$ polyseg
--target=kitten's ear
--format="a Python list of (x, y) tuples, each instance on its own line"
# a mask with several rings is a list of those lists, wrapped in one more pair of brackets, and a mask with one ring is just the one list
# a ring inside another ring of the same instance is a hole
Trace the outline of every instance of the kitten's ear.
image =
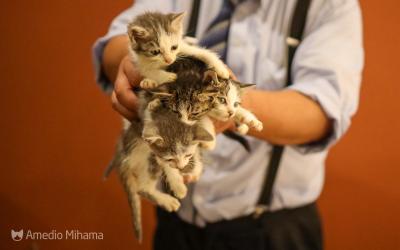
[(206, 82), (207, 84), (211, 84), (215, 86), (217, 86), (219, 83), (218, 77), (216, 72), (215, 71), (210, 69), (210, 70), (205, 71), (203, 75), (203, 82)]
[(173, 31), (178, 32), (182, 31), (183, 27), (183, 19), (185, 16), (185, 12), (180, 12), (182, 13), (176, 13), (170, 14), (171, 22), (171, 27)]
[(207, 130), (200, 126), (196, 126), (192, 129), (196, 130), (194, 132), (194, 141), (199, 142), (206, 142), (214, 140), (214, 138)]
[(242, 89), (245, 88), (256, 86), (256, 84), (246, 83), (244, 83), (234, 80), (231, 79), (231, 81)]
[(145, 127), (144, 128), (142, 134), (142, 139), (148, 143), (150, 145), (156, 145), (161, 146), (164, 141), (162, 137), (159, 135), (157, 130), (153, 125), (149, 124)]
[(149, 32), (144, 28), (136, 25), (128, 26), (128, 35), (131, 41), (131, 42), (135, 42), (138, 40), (143, 40), (148, 38), (149, 36)]
[(158, 136), (153, 136), (155, 137), (145, 137), (143, 138), (148, 144), (153, 145), (161, 145), (163, 141), (162, 137)]

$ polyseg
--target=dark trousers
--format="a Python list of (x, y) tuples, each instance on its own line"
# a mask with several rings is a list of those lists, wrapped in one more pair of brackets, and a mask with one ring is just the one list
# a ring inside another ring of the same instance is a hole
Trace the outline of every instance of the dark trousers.
[(315, 203), (297, 208), (264, 213), (260, 218), (256, 219), (250, 216), (208, 224), (204, 229), (182, 221), (175, 213), (169, 213), (157, 208), (158, 223), (154, 238), (154, 250), (223, 250), (227, 249), (234, 250), (306, 250), (323, 249), (321, 226), (319, 215)]

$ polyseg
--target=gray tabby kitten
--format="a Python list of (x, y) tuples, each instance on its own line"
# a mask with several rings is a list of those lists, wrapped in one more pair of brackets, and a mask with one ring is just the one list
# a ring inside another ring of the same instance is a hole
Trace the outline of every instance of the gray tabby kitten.
[(130, 44), (129, 48), (134, 62), (136, 62), (139, 71), (144, 78), (139, 85), (143, 88), (154, 88), (163, 83), (172, 82), (176, 80), (176, 74), (172, 72), (167, 72), (166, 68), (174, 62), (178, 56), (192, 56), (204, 62), (209, 67), (214, 69), (221, 78), (229, 78), (229, 72), (227, 68), (216, 54), (206, 49), (190, 45), (183, 41), (183, 22), (184, 13), (177, 13), (163, 14), (159, 12), (147, 12), (137, 16), (128, 26), (128, 33), (130, 40)]
[[(134, 120), (123, 133), (118, 144), (115, 156), (111, 164), (110, 169), (117, 168), (122, 183), (127, 193), (130, 207), (131, 207), (132, 217), (135, 234), (140, 242), (142, 238), (141, 215), (141, 206), (140, 195), (147, 198), (168, 211), (177, 211), (180, 205), (178, 200), (186, 196), (187, 190), (183, 180), (185, 175), (194, 180), (198, 179), (202, 171), (201, 153), (198, 147), (199, 143), (212, 140), (212, 136), (200, 126), (190, 126), (179, 121), (175, 113), (171, 112), (160, 106), (153, 111), (154, 116), (151, 123), (144, 129), (142, 123)], [(165, 180), (175, 197), (163, 192), (159, 191), (156, 186), (161, 176), (165, 176)]]

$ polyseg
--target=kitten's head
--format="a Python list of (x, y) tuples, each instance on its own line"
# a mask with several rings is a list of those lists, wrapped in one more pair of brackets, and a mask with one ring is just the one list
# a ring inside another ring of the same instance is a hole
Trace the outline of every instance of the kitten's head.
[(232, 79), (219, 79), (215, 76), (211, 77), (211, 78), (214, 85), (220, 89), (219, 93), (214, 97), (213, 107), (209, 113), (210, 116), (218, 120), (226, 121), (234, 116), (241, 103), (241, 95), (242, 89), (249, 87), (254, 86), (254, 84), (248, 84), (242, 83)]
[(175, 60), (182, 40), (183, 28), (183, 22), (184, 13), (176, 13), (164, 14), (157, 12), (149, 12), (138, 16), (128, 25), (128, 34), (130, 41), (130, 46), (132, 50), (136, 52), (139, 56), (143, 56), (152, 63), (162, 67), (172, 64)]
[(144, 129), (142, 137), (147, 142), (155, 156), (158, 163), (164, 165), (182, 170), (187, 165), (192, 161), (194, 155), (198, 149), (198, 145), (199, 143), (213, 140), (213, 136), (203, 128), (197, 125), (189, 126), (176, 120), (176, 122), (171, 122), (155, 124), (149, 124), (149, 126)]
[[(213, 106), (214, 100), (221, 90), (212, 85), (206, 85), (199, 79), (194, 79), (190, 77), (179, 77), (177, 82), (162, 86), (152, 91), (153, 96), (160, 99), (164, 107), (170, 110), (176, 114), (180, 120), (182, 122), (189, 125), (193, 125), (211, 110)], [(200, 82), (195, 83), (197, 80)]]

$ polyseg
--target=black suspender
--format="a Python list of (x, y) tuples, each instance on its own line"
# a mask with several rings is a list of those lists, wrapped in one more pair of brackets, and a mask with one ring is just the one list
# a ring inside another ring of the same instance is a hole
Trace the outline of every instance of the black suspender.
[(200, 0), (193, 0), (193, 2), (189, 24), (187, 30), (187, 36), (194, 37), (196, 36), (197, 26), (198, 18), (200, 7)]
[[(301, 41), (306, 21), (307, 15), (311, 0), (298, 0), (296, 4), (292, 19), (289, 36), (287, 37), (286, 41), (288, 48), (287, 68), (286, 87), (292, 84), (291, 74), (292, 62), (296, 50)], [(268, 210), (272, 200), (272, 193), (280, 162), (284, 151), (284, 147), (280, 145), (274, 145), (272, 151), (271, 157), (263, 184), (262, 192), (259, 198), (258, 204), (255, 211), (255, 216), (257, 216)], [(187, 34), (190, 36), (195, 37), (200, 4), (200, 0), (194, 0), (193, 2), (191, 15)]]
[[(292, 84), (291, 73), (292, 63), (295, 52), (302, 38), (303, 31), (305, 26), (307, 14), (311, 0), (298, 0), (292, 17), (292, 21), (290, 29), (290, 33), (286, 40), (288, 48), (287, 73), (286, 87)], [(272, 200), (272, 194), (275, 181), (282, 156), (284, 151), (284, 147), (280, 145), (274, 145), (272, 151), (270, 162), (269, 162), (266, 175), (264, 180), (262, 192), (259, 198), (258, 204), (255, 211), (255, 215), (259, 215), (268, 209), (271, 204)]]

